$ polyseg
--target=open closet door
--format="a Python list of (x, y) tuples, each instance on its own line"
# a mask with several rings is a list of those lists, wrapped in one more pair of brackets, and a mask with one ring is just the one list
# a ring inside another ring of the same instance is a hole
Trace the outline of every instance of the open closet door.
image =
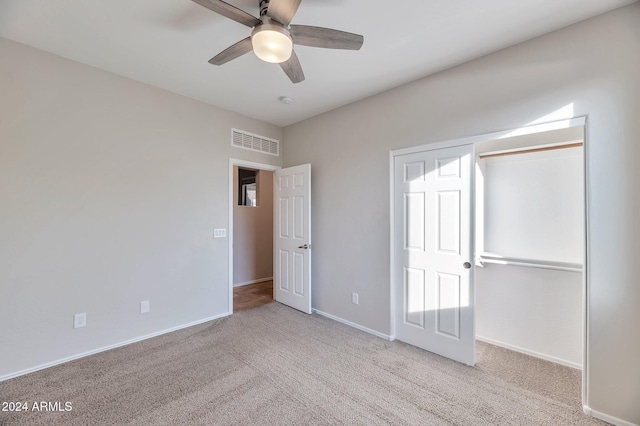
[(310, 164), (298, 166), (277, 170), (275, 176), (274, 198), (275, 204), (275, 253), (274, 260), (275, 264), (274, 297), (276, 301), (294, 308), (311, 315), (311, 227), (310, 212), (311, 202), (310, 179), (311, 168)]
[(473, 288), (473, 260), (471, 246), (471, 169), (473, 150), (472, 144), (395, 156), (394, 164), (394, 278), (395, 336), (399, 340), (469, 365), (475, 365), (474, 293)]

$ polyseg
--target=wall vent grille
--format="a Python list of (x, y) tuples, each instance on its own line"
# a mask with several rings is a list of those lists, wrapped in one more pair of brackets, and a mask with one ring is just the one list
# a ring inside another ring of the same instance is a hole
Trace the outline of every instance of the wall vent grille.
[(236, 129), (232, 129), (232, 133), (231, 142), (232, 146), (277, 156), (279, 156), (279, 141), (273, 139)]

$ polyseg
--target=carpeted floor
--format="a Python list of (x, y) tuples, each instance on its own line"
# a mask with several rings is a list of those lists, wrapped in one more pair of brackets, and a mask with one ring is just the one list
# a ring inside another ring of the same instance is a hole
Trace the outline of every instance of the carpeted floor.
[(580, 401), (580, 375), (578, 371), (482, 343), (478, 343), (478, 363), (474, 369), (399, 342), (389, 342), (320, 316), (302, 314), (276, 302), (255, 309), (239, 312), (230, 317), (189, 328), (0, 383), (0, 401), (26, 401), (30, 405), (36, 401), (58, 402), (64, 410), (66, 401), (71, 403), (71, 411), (0, 412), (0, 425), (157, 425), (284, 425), (333, 424), (476, 425), (576, 425), (604, 424), (583, 415)]

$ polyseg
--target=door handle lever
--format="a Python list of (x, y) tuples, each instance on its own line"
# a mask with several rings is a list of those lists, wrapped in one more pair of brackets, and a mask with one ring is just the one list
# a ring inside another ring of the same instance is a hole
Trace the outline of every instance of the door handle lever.
[(298, 246), (299, 249), (309, 249), (311, 248), (311, 244), (305, 244), (301, 246)]

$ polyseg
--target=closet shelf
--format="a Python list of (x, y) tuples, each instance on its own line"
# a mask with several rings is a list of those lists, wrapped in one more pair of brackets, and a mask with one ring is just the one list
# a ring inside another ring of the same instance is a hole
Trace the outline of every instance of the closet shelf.
[(477, 266), (484, 266), (484, 264), (493, 264), (529, 267), (542, 269), (566, 271), (573, 272), (583, 272), (583, 265), (579, 263), (561, 262), (535, 259), (519, 258), (499, 255), (492, 253), (483, 253), (477, 257)]

